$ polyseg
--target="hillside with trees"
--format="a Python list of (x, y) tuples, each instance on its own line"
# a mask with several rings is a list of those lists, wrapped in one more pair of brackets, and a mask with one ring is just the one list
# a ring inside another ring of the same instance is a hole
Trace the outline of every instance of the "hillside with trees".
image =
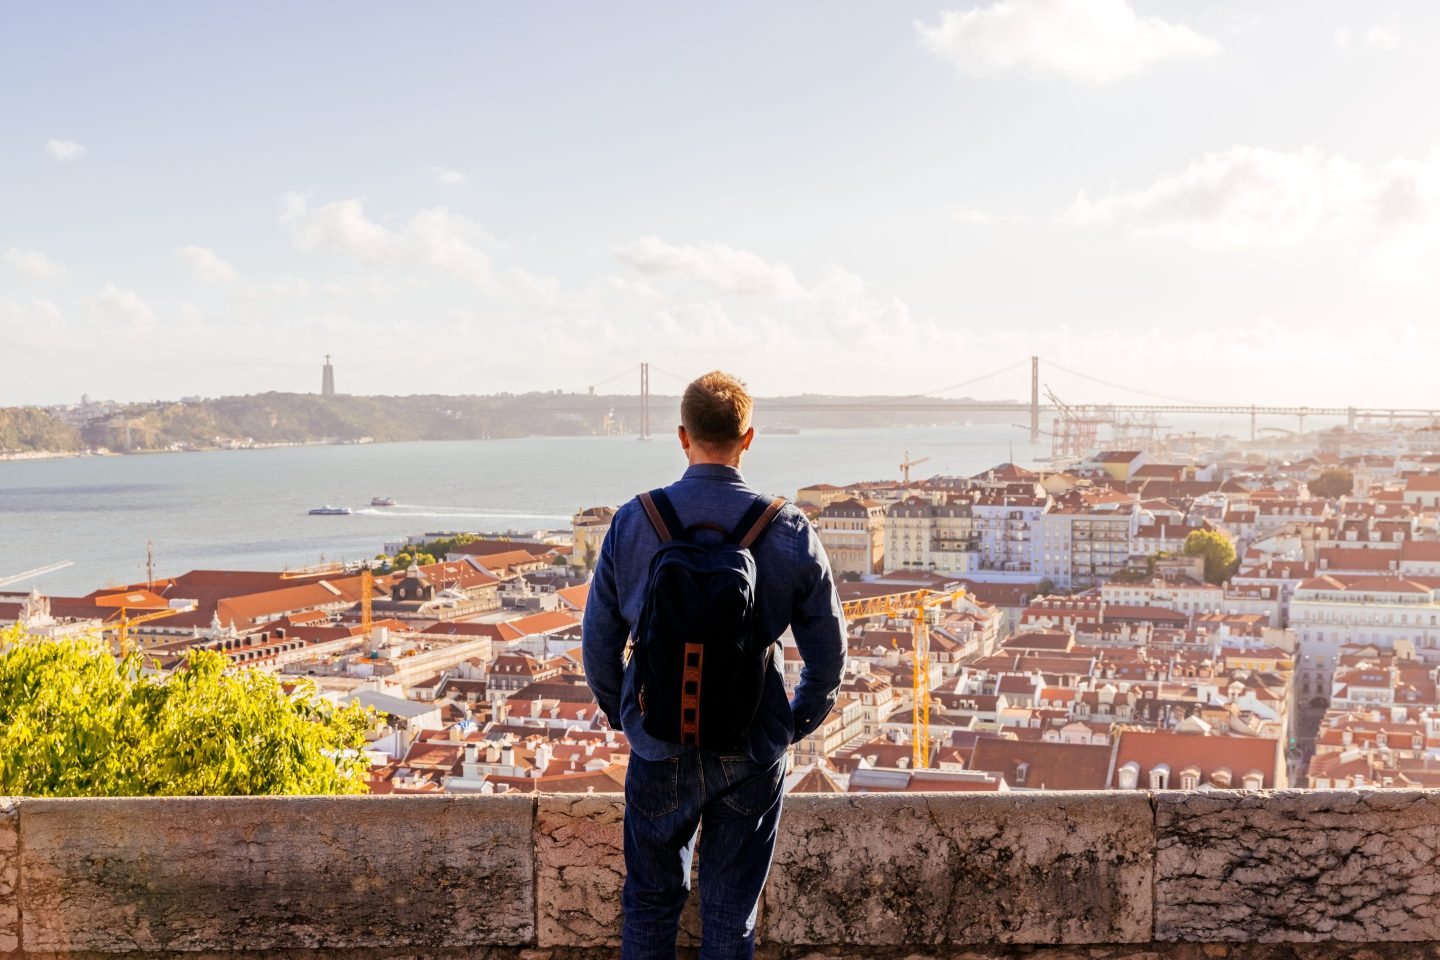
[[(240, 443), (275, 444), (372, 441), (465, 440), (545, 435), (591, 435), (605, 432), (609, 423), (622, 433), (634, 433), (639, 421), (639, 400), (633, 395), (542, 393), (448, 396), (426, 394), (401, 396), (316, 395), (273, 392), (193, 401), (128, 404), (75, 427), (43, 410), (32, 408), (0, 409), (0, 452), (74, 452), (88, 448), (127, 452), (212, 448)], [(857, 398), (806, 396), (757, 400), (756, 421), (762, 432), (769, 426), (818, 427), (902, 426), (912, 423), (1007, 421), (1011, 414), (969, 411), (912, 413), (871, 402), (857, 410)], [(678, 421), (678, 396), (651, 396), (651, 423), (661, 431)]]
[(55, 452), (59, 453), (80, 451), (86, 444), (79, 429), (54, 418), (42, 410), (30, 407), (15, 408), (0, 408), (0, 453)]

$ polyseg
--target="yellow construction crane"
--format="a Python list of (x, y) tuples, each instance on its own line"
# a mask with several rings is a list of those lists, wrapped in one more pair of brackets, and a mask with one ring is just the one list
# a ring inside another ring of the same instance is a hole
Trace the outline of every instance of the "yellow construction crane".
[(373, 586), (373, 572), (368, 564), (361, 569), (361, 604), (362, 634), (366, 642), (371, 642), (373, 630), (372, 598)]
[[(130, 652), (130, 629), (135, 626), (194, 610), (196, 605), (193, 600), (178, 606), (172, 606), (169, 601), (149, 591), (137, 590), (128, 592), (98, 597), (94, 600), (96, 607), (119, 608), (119, 618), (115, 622), (118, 654), (123, 657)], [(134, 617), (128, 615), (128, 609), (138, 609), (150, 611)]]
[(929, 730), (929, 718), (931, 705), (929, 611), (946, 603), (952, 603), (964, 596), (965, 590), (942, 592), (920, 589), (912, 591), (857, 600), (842, 603), (842, 611), (849, 622), (882, 616), (895, 617), (907, 612), (912, 615), (912, 683), (913, 705), (912, 768), (925, 769), (930, 761), (931, 740)]
[(904, 486), (908, 487), (910, 484), (910, 468), (920, 465), (929, 461), (930, 457), (923, 457), (916, 459), (911, 459), (909, 451), (906, 451), (904, 460), (900, 465)]

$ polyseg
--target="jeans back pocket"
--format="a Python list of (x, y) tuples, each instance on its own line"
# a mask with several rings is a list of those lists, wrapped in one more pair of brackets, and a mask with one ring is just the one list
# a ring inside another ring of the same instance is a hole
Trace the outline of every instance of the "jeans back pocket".
[(674, 812), (679, 807), (678, 782), (680, 757), (673, 757), (661, 760), (648, 760), (632, 753), (627, 770), (625, 792), (627, 806), (649, 819), (656, 819)]

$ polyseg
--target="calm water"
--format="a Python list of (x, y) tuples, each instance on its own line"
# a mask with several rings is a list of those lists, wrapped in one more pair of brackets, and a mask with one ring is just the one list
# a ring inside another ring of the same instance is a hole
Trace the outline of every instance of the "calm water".
[[(146, 539), (154, 540), (157, 576), (175, 575), (193, 568), (268, 569), (374, 556), (386, 541), (436, 530), (517, 531), (566, 527), (577, 508), (622, 502), (641, 490), (670, 481), (684, 468), (683, 455), (674, 439), (564, 437), (509, 440), (310, 447), (139, 456), (0, 462), (0, 577), (66, 559), (75, 566), (3, 589), (39, 588), (53, 594), (83, 593), (101, 586), (144, 579)], [(799, 485), (897, 477), (904, 452), (931, 458), (914, 474), (973, 474), (1012, 457), (1024, 466), (1049, 449), (1029, 446), (1024, 432), (998, 424), (966, 427), (809, 431), (794, 436), (760, 435), (743, 465), (748, 481), (763, 490), (792, 497)], [(352, 516), (311, 517), (305, 511), (326, 504), (355, 508)], [(400, 505), (383, 510), (367, 507), (373, 496), (392, 496)]]

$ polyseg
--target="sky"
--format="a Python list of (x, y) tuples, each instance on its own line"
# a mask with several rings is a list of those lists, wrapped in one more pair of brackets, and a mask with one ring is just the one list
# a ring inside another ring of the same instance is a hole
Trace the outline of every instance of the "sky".
[(985, 0), (981, 2), (475, 3), (0, 3), (0, 406), (318, 390), (324, 354), (333, 354), (339, 390), (359, 394), (635, 391), (640, 361), (653, 364), (652, 389), (676, 393), (685, 378), (715, 367), (738, 373), (758, 395), (924, 393), (1000, 400), (1028, 396), (1028, 356), (1040, 355), (1044, 382), (1066, 400), (1439, 406), (1440, 128), (1431, 102), (1440, 80), (1440, 6), (1431, 2), (1165, 2), (1161, 0)]

